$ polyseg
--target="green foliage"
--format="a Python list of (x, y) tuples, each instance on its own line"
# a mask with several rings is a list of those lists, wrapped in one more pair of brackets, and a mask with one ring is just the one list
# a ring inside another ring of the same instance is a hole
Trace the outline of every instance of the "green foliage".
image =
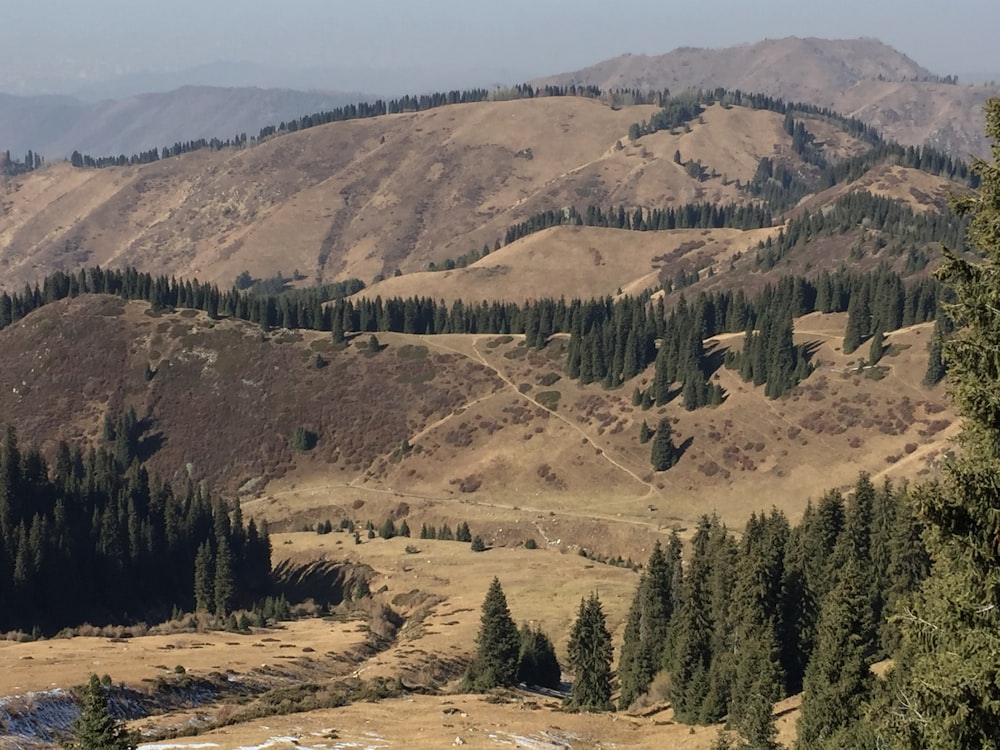
[(805, 674), (802, 708), (797, 727), (797, 748), (842, 747), (837, 744), (828, 744), (829, 739), (856, 722), (863, 713), (862, 706), (871, 694), (875, 678), (868, 667), (864, 630), (871, 626), (868, 617), (871, 605), (867, 583), (862, 577), (861, 567), (852, 558), (841, 573), (840, 582), (823, 604), (817, 629), (816, 645)]
[(670, 420), (666, 418), (661, 418), (651, 445), (651, 463), (655, 471), (664, 471), (674, 466), (679, 458), (679, 452), (673, 441)]
[(504, 593), (498, 579), (494, 577), (483, 603), (480, 626), (476, 641), (477, 652), (466, 676), (466, 682), (472, 690), (480, 692), (497, 687), (511, 687), (516, 685), (521, 644), (517, 628), (511, 616)]
[(471, 542), (471, 551), (476, 552), (482, 552), (486, 550), (486, 546), (484, 540), (480, 536), (476, 535)]
[(383, 522), (379, 532), (379, 536), (384, 539), (390, 539), (397, 536), (397, 530), (393, 519), (390, 517)]
[(524, 541), (524, 548), (530, 550), (534, 550), (538, 548), (537, 543), (534, 538), (530, 537)]
[(459, 542), (471, 542), (473, 539), (470, 529), (467, 523), (463, 520), (458, 526), (455, 533), (455, 540)]
[(305, 452), (312, 450), (316, 446), (318, 439), (317, 434), (301, 426), (294, 430), (292, 441), (292, 446), (296, 451)]
[(556, 689), (560, 687), (561, 669), (556, 656), (554, 647), (549, 637), (539, 628), (534, 628), (527, 624), (523, 624), (520, 633), (520, 649), (517, 674), (518, 682), (534, 686)]
[(868, 363), (873, 366), (877, 364), (881, 359), (885, 351), (884, 336), (882, 329), (880, 328), (876, 330), (871, 342)]
[[(115, 431), (114, 450), (72, 450), (65, 444), (57, 445), (52, 471), (36, 448), (22, 449), (12, 428), (0, 445), (0, 601), (0, 631), (19, 629), (49, 633), (87, 621), (96, 625), (163, 616), (175, 609), (216, 611), (218, 592), (224, 605), (250, 603), (265, 591), (270, 581), (270, 543), (265, 529), (243, 521), (238, 506), (231, 511), (192, 485), (184, 495), (176, 496), (169, 485), (153, 479), (130, 453), (140, 431), (132, 424), (134, 413), (126, 412)], [(217, 587), (219, 575), (229, 564), (228, 586)]]
[(136, 750), (136, 738), (120, 723), (114, 719), (109, 710), (105, 689), (97, 675), (91, 675), (89, 682), (83, 693), (81, 711), (73, 729), (72, 750)]
[(986, 104), (986, 134), (993, 141), (991, 162), (976, 160), (972, 168), (981, 178), (981, 191), (956, 201), (955, 207), (961, 216), (971, 217), (967, 239), (984, 254), (980, 262), (972, 263), (947, 250), (940, 276), (954, 290), (956, 301), (948, 309), (957, 329), (954, 337), (943, 344), (951, 392), (963, 420), (957, 456), (946, 464), (944, 480), (915, 492), (920, 517), (927, 526), (926, 540), (934, 562), (931, 571), (914, 600), (898, 612), (902, 643), (889, 682), (892, 692), (890, 709), (871, 716), (894, 748), (1000, 748), (1000, 683), (997, 679), (997, 655), (1000, 651), (1000, 534), (997, 509), (997, 487), (1000, 483), (1000, 406), (997, 384), (1000, 380), (1000, 202), (1000, 99), (992, 98)]
[(577, 617), (571, 630), (568, 648), (569, 664), (574, 676), (569, 701), (571, 706), (584, 711), (602, 711), (611, 710), (612, 676), (611, 666), (613, 654), (613, 647), (601, 604), (596, 594), (592, 594), (587, 599), (581, 601)]
[(943, 311), (937, 315), (931, 339), (928, 344), (928, 363), (923, 380), (924, 386), (933, 387), (943, 380), (946, 374), (946, 364), (943, 356), (944, 342), (953, 334), (953, 325), (950, 317)]
[(653, 432), (650, 428), (647, 422), (643, 420), (640, 426), (639, 437), (639, 444), (647, 444), (653, 436)]
[(618, 673), (620, 688), (619, 708), (626, 709), (647, 690), (654, 677), (668, 663), (670, 650), (670, 627), (679, 593), (681, 578), (681, 542), (675, 531), (665, 552), (657, 541), (636, 591), (629, 611), (619, 660)]

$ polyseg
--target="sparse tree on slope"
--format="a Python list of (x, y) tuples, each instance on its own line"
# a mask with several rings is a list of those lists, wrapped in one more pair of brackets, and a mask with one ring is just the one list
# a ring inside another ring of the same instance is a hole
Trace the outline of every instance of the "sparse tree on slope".
[(675, 465), (678, 459), (677, 449), (673, 442), (671, 425), (669, 419), (662, 418), (659, 423), (651, 447), (651, 462), (655, 471), (664, 471)]

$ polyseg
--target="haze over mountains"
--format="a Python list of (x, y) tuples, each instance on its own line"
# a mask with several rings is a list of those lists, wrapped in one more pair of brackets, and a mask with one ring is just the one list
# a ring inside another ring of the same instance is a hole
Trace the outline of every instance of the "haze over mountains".
[[(258, 65), (220, 64), (195, 68), (180, 74), (134, 74), (80, 91), (83, 98), (0, 95), (0, 148), (19, 155), (30, 149), (50, 160), (65, 158), (74, 150), (99, 155), (128, 154), (183, 141), (216, 137), (223, 140), (243, 131), (253, 135), (260, 127), (343, 104), (461, 86), (495, 87), (502, 71), (472, 69), (442, 81), (416, 71), (312, 69), (289, 75)], [(986, 98), (1000, 91), (996, 85), (954, 85), (894, 49), (874, 39), (829, 40), (792, 37), (721, 49), (680, 48), (660, 56), (624, 55), (580, 70), (535, 79), (535, 84), (586, 84), (608, 89), (670, 90), (675, 93), (687, 88), (722, 88), (764, 93), (790, 101), (810, 103), (856, 117), (882, 131), (885, 136), (905, 144), (929, 144), (961, 158), (986, 153), (980, 109)]]
[(191, 140), (216, 137), (224, 140), (240, 133), (256, 135), (260, 128), (309, 113), (333, 108), (365, 99), (364, 94), (239, 87), (187, 86), (163, 93), (151, 93), (91, 102), (63, 96), (23, 97), (0, 93), (0, 144), (14, 155), (21, 155), (30, 149), (52, 160), (66, 158), (74, 151), (96, 155), (129, 154)]

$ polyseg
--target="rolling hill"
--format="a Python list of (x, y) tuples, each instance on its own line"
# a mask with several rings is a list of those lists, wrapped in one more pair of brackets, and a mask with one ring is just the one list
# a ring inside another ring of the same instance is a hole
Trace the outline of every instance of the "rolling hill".
[[(630, 523), (687, 526), (711, 504), (736, 527), (750, 513), (773, 504), (795, 517), (807, 499), (832, 486), (849, 485), (861, 469), (877, 477), (914, 477), (926, 474), (954, 426), (938, 390), (920, 386), (930, 331), (928, 323), (893, 333), (877, 380), (858, 369), (865, 358), (841, 354), (844, 314), (806, 316), (796, 323), (796, 339), (811, 346), (817, 371), (787, 397), (774, 402), (721, 366), (712, 376), (728, 394), (722, 406), (686, 412), (677, 403), (645, 411), (631, 403), (633, 386), (645, 388), (654, 376), (652, 367), (618, 390), (582, 384), (565, 376), (565, 338), (559, 335), (542, 351), (527, 349), (519, 336), (379, 333), (382, 351), (370, 352), (366, 337), (336, 348), (326, 333), (279, 330), (269, 333), (242, 321), (214, 320), (192, 310), (154, 314), (146, 304), (100, 295), (88, 295), (44, 306), (0, 332), (5, 359), (0, 375), (0, 410), (25, 441), (53, 447), (57, 439), (98, 444), (104, 420), (134, 408), (143, 430), (140, 449), (153, 471), (175, 482), (208, 481), (219, 490), (268, 498), (259, 513), (281, 527), (357, 497), (436, 508), (447, 517), (480, 505), (489, 512), (527, 505), (577, 518), (623, 518)], [(669, 415), (684, 446), (680, 464), (665, 475), (651, 471), (648, 446), (639, 443), (640, 423)], [(743, 334), (726, 334), (705, 343), (711, 358), (720, 363), (725, 348), (742, 346)], [(298, 426), (316, 434), (314, 450), (294, 451), (292, 437)], [(498, 527), (490, 531), (493, 543), (506, 539)]]
[[(615, 207), (674, 210), (693, 204), (748, 204), (747, 188), (765, 157), (800, 180), (818, 172), (798, 154), (780, 113), (743, 106), (711, 105), (683, 128), (657, 130), (632, 141), (627, 134), (634, 123), (647, 121), (658, 109), (650, 105), (613, 109), (592, 98), (542, 97), (512, 101), (451, 105), (420, 112), (327, 124), (285, 135), (243, 149), (203, 150), (140, 166), (85, 169), (56, 165), (0, 183), (0, 287), (17, 290), (54, 270), (72, 270), (84, 265), (134, 266), (149, 272), (199, 278), (228, 286), (243, 270), (260, 279), (280, 273), (319, 283), (353, 276), (365, 280), (424, 270), (431, 264), (497, 247), (510, 227), (548, 211)], [(871, 146), (826, 119), (802, 114), (822, 157), (834, 163), (863, 154)], [(958, 186), (915, 172), (896, 172), (897, 192), (909, 201), (940, 207), (942, 194)], [(652, 241), (635, 237), (614, 243), (637, 241), (648, 250)], [(908, 194), (904, 184), (912, 175), (917, 181)]]

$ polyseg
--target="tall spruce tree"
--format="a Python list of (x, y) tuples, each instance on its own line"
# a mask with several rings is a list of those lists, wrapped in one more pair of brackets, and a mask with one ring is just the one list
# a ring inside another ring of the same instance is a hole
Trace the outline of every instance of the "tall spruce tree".
[(574, 675), (570, 698), (570, 705), (585, 711), (602, 711), (611, 710), (613, 648), (610, 633), (607, 628), (605, 616), (599, 599), (595, 593), (581, 602), (577, 618), (572, 628), (568, 648), (569, 662)]
[(666, 666), (669, 652), (670, 625), (676, 606), (679, 584), (681, 543), (675, 531), (666, 550), (657, 542), (635, 593), (628, 617), (619, 660), (618, 674), (620, 687), (619, 708), (625, 709), (647, 690), (655, 675)]
[(802, 750), (856, 747), (847, 740), (863, 715), (862, 705), (870, 697), (874, 679), (867, 660), (867, 644), (862, 634), (869, 625), (870, 600), (867, 582), (863, 580), (861, 567), (850, 557), (837, 585), (823, 601), (817, 631), (817, 640), (805, 673), (801, 714), (797, 726), (797, 749)]
[(975, 159), (972, 168), (981, 179), (979, 191), (954, 202), (959, 215), (971, 217), (967, 242), (981, 250), (982, 260), (974, 263), (946, 250), (940, 276), (954, 291), (957, 300), (949, 309), (957, 334), (943, 345), (952, 396), (963, 419), (957, 455), (946, 466), (943, 482), (926, 488), (916, 496), (934, 566), (912, 603), (899, 613), (903, 641), (891, 680), (895, 697), (891, 710), (876, 717), (894, 747), (912, 749), (1000, 748), (1000, 583), (1000, 381), (1000, 123), (1000, 99), (992, 98), (985, 104), (986, 134), (992, 141), (992, 162)]
[(518, 630), (512, 618), (499, 580), (494, 577), (484, 599), (479, 632), (477, 636), (477, 652), (466, 678), (468, 684), (473, 690), (482, 691), (497, 687), (508, 687), (516, 684), (521, 643)]

